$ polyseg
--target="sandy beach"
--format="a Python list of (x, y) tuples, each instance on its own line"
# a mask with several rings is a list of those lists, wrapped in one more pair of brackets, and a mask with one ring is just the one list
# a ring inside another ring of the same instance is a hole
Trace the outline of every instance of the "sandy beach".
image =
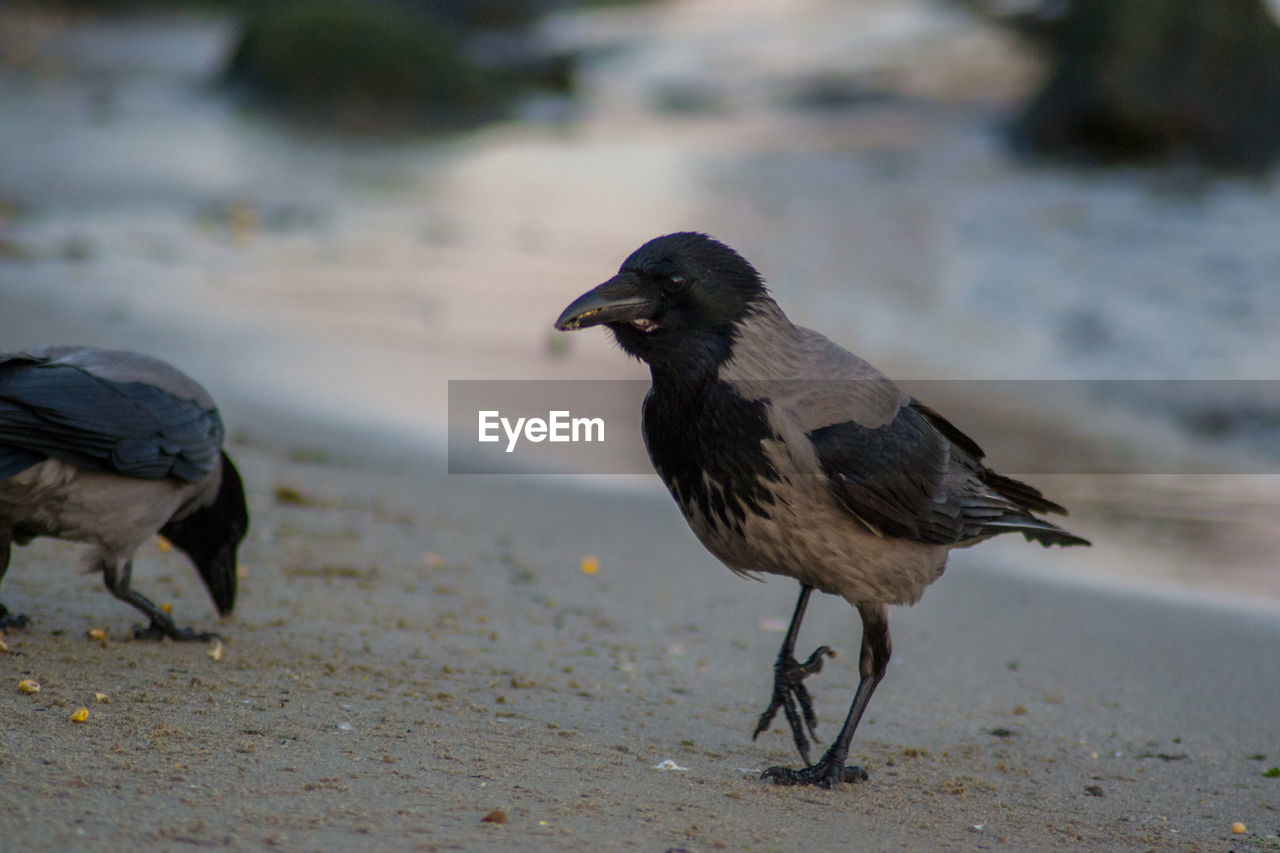
[[(0, 696), (7, 722), (0, 746), (9, 781), (0, 792), (9, 843), (36, 849), (196, 848), (395, 849), (858, 849), (1264, 850), (1277, 844), (1276, 743), (1280, 742), (1280, 620), (1273, 610), (1211, 607), (1188, 596), (1126, 594), (1036, 579), (1019, 563), (1057, 557), (1030, 547), (961, 552), (919, 606), (894, 612), (895, 658), (852, 750), (871, 781), (828, 792), (776, 788), (755, 778), (764, 766), (795, 761), (789, 736), (777, 727), (753, 744), (748, 734), (768, 695), (772, 659), (795, 592), (790, 582), (755, 583), (733, 577), (700, 548), (667, 501), (542, 486), (526, 478), (448, 477), (436, 461), (393, 446), (351, 455), (367, 436), (349, 435), (331, 450), (250, 430), (232, 447), (249, 483), (254, 519), (236, 615), (218, 625), (194, 573), (175, 554), (146, 553), (139, 562), (138, 587), (173, 605), (180, 621), (222, 632), (221, 658), (205, 645), (150, 644), (127, 639), (134, 614), (76, 569), (74, 547), (46, 543), (17, 553), (4, 600), (35, 617), (31, 629), (7, 632), (9, 686)], [(847, 605), (827, 598), (814, 604), (801, 645), (832, 644), (840, 654), (812, 683), (823, 734), (836, 730), (856, 680), (857, 621)], [(19, 694), (18, 678), (38, 680), (39, 695)], [(108, 630), (105, 648), (84, 635), (93, 626)], [(594, 576), (580, 570), (588, 554), (600, 562)], [(68, 720), (77, 707), (89, 708), (88, 722)]]
[[(1033, 410), (982, 404), (955, 416), (977, 440), (1016, 464), (1052, 449), (1084, 460), (1131, 448), (1124, 473), (1047, 473), (1034, 481), (1073, 510), (1069, 526), (1096, 546), (1053, 552), (1010, 539), (959, 552), (918, 606), (893, 610), (894, 658), (850, 752), (871, 780), (832, 791), (781, 789), (757, 780), (761, 768), (798, 760), (781, 726), (751, 741), (796, 585), (738, 579), (700, 547), (653, 476), (451, 475), (445, 449), (449, 379), (644, 378), (600, 333), (554, 342), (550, 323), (571, 298), (606, 277), (643, 238), (685, 226), (712, 230), (755, 259), (792, 313), (905, 379), (1276, 379), (1269, 292), (1276, 188), (1231, 185), (1168, 204), (1150, 177), (1034, 173), (1008, 163), (984, 135), (998, 107), (1027, 88), (1026, 58), (977, 24), (917, 3), (746, 5), (728, 32), (712, 0), (564, 18), (553, 36), (603, 46), (583, 114), (566, 127), (512, 123), (434, 145), (297, 138), (194, 90), (228, 38), (225, 23), (186, 19), (52, 28), (42, 36), (47, 64), (0, 73), (0, 246), (0, 351), (63, 341), (138, 349), (170, 360), (205, 383), (222, 405), (252, 510), (235, 615), (220, 622), (189, 564), (156, 544), (139, 553), (134, 583), (184, 624), (221, 633), (220, 646), (132, 641), (134, 613), (83, 572), (81, 548), (47, 540), (15, 551), (2, 600), (33, 625), (3, 634), (0, 836), (13, 849), (560, 850), (1280, 850), (1280, 695), (1280, 479), (1273, 457), (1257, 456), (1258, 475), (1181, 464), (1250, 449), (1178, 430), (1174, 419), (1076, 401)], [(823, 737), (837, 731), (857, 680), (858, 618), (845, 603), (826, 597), (810, 606), (800, 650), (830, 644), (839, 655), (811, 682)], [(805, 61), (885, 85), (893, 96), (839, 116), (786, 107), (813, 76)], [(1216, 296), (1184, 287), (1168, 298), (1113, 284), (1181, 279), (1228, 267)], [(709, 63), (692, 94), (661, 74), (661, 51)], [(675, 90), (710, 109), (653, 113), (652, 99)]]

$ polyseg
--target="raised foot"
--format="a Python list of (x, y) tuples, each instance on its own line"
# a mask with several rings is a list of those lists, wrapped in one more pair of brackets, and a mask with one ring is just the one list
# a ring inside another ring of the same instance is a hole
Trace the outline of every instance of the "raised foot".
[(0, 604), (0, 629), (9, 628), (25, 628), (30, 624), (30, 620), (28, 616), (24, 614), (12, 614), (4, 605)]
[(829, 789), (840, 782), (853, 783), (865, 781), (870, 777), (861, 767), (844, 765), (843, 760), (831, 761), (827, 755), (817, 764), (798, 770), (777, 766), (769, 768), (762, 773), (761, 779), (771, 779), (775, 784), (787, 786), (811, 785)]
[(822, 671), (824, 657), (835, 657), (835, 651), (824, 645), (815, 650), (803, 664), (790, 655), (779, 659), (774, 666), (775, 677), (772, 697), (769, 705), (761, 715), (752, 736), (753, 741), (769, 727), (781, 707), (790, 727), (796, 747), (806, 764), (810, 763), (808, 739), (804, 731), (807, 726), (809, 736), (816, 740), (816, 715), (813, 709), (811, 697), (803, 684), (804, 678)]
[(178, 629), (172, 622), (167, 624), (153, 620), (148, 626), (136, 625), (132, 627), (132, 634), (135, 639), (158, 641), (166, 638), (177, 641), (209, 642), (219, 638), (218, 634), (211, 632), (202, 632), (198, 633), (189, 628)]

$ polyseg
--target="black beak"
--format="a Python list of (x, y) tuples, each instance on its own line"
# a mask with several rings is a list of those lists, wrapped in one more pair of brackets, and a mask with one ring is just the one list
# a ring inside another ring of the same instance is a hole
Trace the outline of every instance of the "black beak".
[(225, 616), (233, 611), (237, 593), (237, 565), (236, 548), (234, 544), (230, 544), (210, 554), (193, 555), (192, 559), (220, 615)]
[(629, 322), (648, 319), (655, 307), (654, 301), (645, 293), (636, 277), (627, 273), (621, 273), (579, 297), (564, 310), (555, 324), (555, 328), (562, 331), (575, 330), (608, 323)]

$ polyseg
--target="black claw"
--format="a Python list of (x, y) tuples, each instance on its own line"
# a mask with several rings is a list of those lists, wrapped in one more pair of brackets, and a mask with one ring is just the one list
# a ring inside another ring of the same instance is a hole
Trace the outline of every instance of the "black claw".
[(196, 633), (190, 628), (179, 629), (172, 622), (166, 623), (154, 619), (148, 626), (136, 625), (132, 627), (133, 639), (157, 641), (166, 638), (177, 641), (209, 642), (219, 638), (218, 634), (211, 632)]
[(868, 780), (869, 776), (861, 767), (844, 765), (843, 757), (836, 761), (828, 754), (817, 764), (798, 770), (777, 766), (768, 768), (761, 775), (761, 779), (770, 779), (777, 785), (789, 786), (810, 785), (829, 789), (841, 782), (850, 784)]
[(809, 736), (817, 741), (816, 728), (817, 720), (810, 695), (803, 685), (804, 678), (822, 671), (824, 657), (835, 657), (835, 652), (827, 646), (821, 646), (802, 664), (789, 655), (778, 660), (774, 667), (775, 675), (773, 693), (770, 704), (761, 715), (752, 736), (754, 740), (767, 729), (781, 707), (791, 729), (796, 747), (806, 764), (810, 764), (809, 751), (809, 742), (805, 732), (806, 725)]

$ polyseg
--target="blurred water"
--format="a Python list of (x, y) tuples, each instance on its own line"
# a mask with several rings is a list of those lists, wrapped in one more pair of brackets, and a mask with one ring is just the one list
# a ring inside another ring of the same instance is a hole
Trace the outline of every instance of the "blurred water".
[[(66, 340), (153, 350), (190, 369), (226, 400), (231, 422), (251, 408), (286, 410), (392, 431), (443, 449), (447, 379), (643, 377), (600, 332), (558, 337), (549, 326), (567, 301), (609, 275), (632, 249), (655, 234), (688, 228), (709, 231), (737, 248), (761, 269), (787, 312), (903, 378), (1278, 379), (1280, 373), (1280, 193), (1273, 182), (1206, 181), (1193, 174), (1029, 168), (1011, 161), (999, 141), (998, 118), (1034, 80), (1034, 65), (1009, 42), (946, 7), (910, 0), (864, 2), (685, 0), (552, 19), (545, 37), (586, 52), (582, 106), (569, 118), (515, 122), (448, 139), (370, 140), (304, 134), (241, 110), (211, 85), (233, 32), (225, 20), (169, 17), (69, 25), (0, 17), (31, 49), (5, 53), (0, 82), (0, 347)], [(1261, 453), (1275, 447), (1276, 413), (1252, 410), (1233, 428), (1236, 400), (1214, 398), (1215, 429), (1197, 431), (1184, 399), (1096, 399), (1079, 394), (1025, 420), (989, 407), (956, 420), (991, 445), (1002, 429), (1044, 421), (1088, 443), (1128, 429), (1149, 454), (1197, 454), (1207, 441)], [(1068, 485), (1102, 516), (1120, 512), (1096, 488)], [(1221, 482), (1200, 495), (1216, 506), (1242, 490)]]

